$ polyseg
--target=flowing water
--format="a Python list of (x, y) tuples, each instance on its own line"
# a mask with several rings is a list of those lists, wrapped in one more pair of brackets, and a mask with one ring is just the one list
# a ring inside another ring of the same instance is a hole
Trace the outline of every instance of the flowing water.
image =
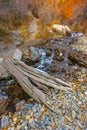
[(47, 57), (46, 54), (46, 50), (42, 49), (39, 50), (39, 51), (41, 55), (40, 61), (38, 67), (36, 68), (44, 71), (46, 71), (48, 68), (52, 63), (54, 55), (54, 52), (52, 52), (51, 56)]

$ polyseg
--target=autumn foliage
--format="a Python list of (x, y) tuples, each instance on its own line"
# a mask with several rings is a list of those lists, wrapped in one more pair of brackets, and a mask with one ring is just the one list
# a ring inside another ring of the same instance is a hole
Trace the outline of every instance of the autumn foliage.
[(67, 21), (72, 20), (73, 17), (77, 14), (78, 14), (78, 12), (82, 7), (83, 9), (86, 4), (87, 6), (87, 4), (86, 0), (0, 0), (0, 21), (5, 22), (3, 23), (9, 24), (10, 28), (13, 22), (14, 26), (20, 26), (24, 21), (25, 20), (26, 20), (28, 16), (28, 12), (29, 10), (32, 11), (33, 15), (38, 18), (44, 23), (48, 23), (53, 21), (56, 20), (60, 23), (63, 24), (67, 24)]

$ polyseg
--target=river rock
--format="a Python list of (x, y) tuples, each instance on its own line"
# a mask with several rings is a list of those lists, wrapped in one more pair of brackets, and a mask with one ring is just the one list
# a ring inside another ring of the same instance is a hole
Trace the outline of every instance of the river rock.
[(34, 118), (32, 118), (29, 120), (29, 124), (32, 124), (34, 122)]
[(65, 35), (68, 33), (71, 34), (71, 32), (70, 28), (66, 25), (64, 25), (66, 26), (62, 25), (55, 24), (51, 27), (59, 33)]
[(31, 59), (32, 61), (36, 61), (40, 60), (41, 55), (39, 51), (39, 48), (32, 47), (30, 48), (31, 52)]
[(22, 52), (18, 49), (16, 49), (14, 55), (13, 54), (13, 59), (17, 60), (21, 60), (22, 56)]

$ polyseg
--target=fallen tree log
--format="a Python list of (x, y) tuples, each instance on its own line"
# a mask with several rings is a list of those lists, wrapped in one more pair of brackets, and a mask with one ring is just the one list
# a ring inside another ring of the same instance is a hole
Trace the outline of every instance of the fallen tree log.
[[(54, 83), (54, 81), (58, 83), (57, 84), (59, 83), (66, 86), (70, 87), (71, 85), (68, 83), (60, 79), (54, 77), (50, 75), (45, 72), (40, 70), (26, 65), (24, 62), (15, 60), (16, 61), (12, 61), (19, 66), (20, 68), (21, 66), (21, 70), (25, 70), (24, 71), (33, 75), (37, 77), (46, 81), (50, 80), (51, 83)], [(42, 82), (41, 81), (41, 83), (42, 83)]]
[[(11, 59), (7, 58), (9, 59), (5, 59), (3, 63), (4, 63), (4, 65), (11, 74), (15, 76), (17, 80), (22, 87), (26, 93), (36, 100), (36, 101), (44, 103), (47, 107), (54, 111), (52, 105), (51, 101), (50, 100), (45, 93), (46, 92), (47, 94), (48, 88), (49, 87), (54, 88), (59, 90), (66, 91), (71, 90), (70, 85), (70, 84), (66, 82), (49, 75), (49, 74), (46, 73), (29, 66), (27, 66), (24, 62), (16, 60)], [(62, 86), (64, 85), (67, 87)]]

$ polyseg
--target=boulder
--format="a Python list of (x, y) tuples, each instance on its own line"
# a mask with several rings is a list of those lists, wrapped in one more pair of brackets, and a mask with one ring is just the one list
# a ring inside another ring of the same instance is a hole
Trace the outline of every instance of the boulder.
[(39, 51), (39, 48), (32, 47), (30, 48), (31, 52), (31, 59), (32, 61), (36, 61), (40, 60), (41, 55)]
[(52, 27), (54, 31), (55, 30), (59, 33), (63, 35), (64, 35), (68, 34), (66, 33), (71, 34), (71, 32), (70, 28), (66, 25), (65, 26), (63, 25), (54, 24)]

